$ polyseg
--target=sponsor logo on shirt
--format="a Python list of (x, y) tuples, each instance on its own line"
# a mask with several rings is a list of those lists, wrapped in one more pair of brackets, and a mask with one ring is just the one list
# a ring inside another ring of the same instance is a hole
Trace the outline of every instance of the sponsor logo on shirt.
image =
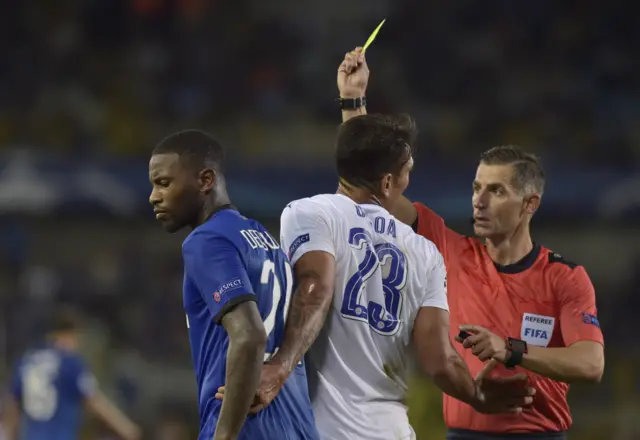
[(220, 302), (225, 292), (239, 288), (243, 286), (242, 280), (239, 277), (228, 282), (223, 284), (213, 293), (213, 297), (216, 302)]
[(582, 317), (583, 323), (593, 325), (597, 327), (598, 328), (600, 328), (599, 320), (598, 319), (595, 315), (589, 314), (585, 312), (582, 312)]
[(521, 339), (529, 344), (543, 347), (547, 347), (551, 339), (555, 325), (555, 318), (547, 316), (528, 313), (524, 313), (521, 328)]
[(309, 233), (307, 233), (299, 236), (294, 240), (290, 246), (288, 254), (289, 259), (291, 259), (300, 246), (310, 241), (310, 237)]

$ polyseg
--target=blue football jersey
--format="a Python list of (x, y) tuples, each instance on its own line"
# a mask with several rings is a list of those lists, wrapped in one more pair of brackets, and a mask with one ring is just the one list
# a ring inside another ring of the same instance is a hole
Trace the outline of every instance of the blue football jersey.
[(21, 408), (21, 424), (19, 430), (19, 440), (73, 440), (78, 438), (84, 400), (95, 391), (95, 380), (78, 354), (50, 346), (28, 351), (19, 361), (13, 378), (11, 392)]
[[(183, 299), (197, 383), (200, 417), (200, 439), (209, 440), (213, 438), (222, 402), (214, 398), (217, 389), (225, 383), (227, 355), (229, 340), (221, 321), (224, 314), (243, 301), (256, 301), (268, 336), (265, 361), (276, 352), (284, 335), (284, 326), (293, 287), (292, 270), (289, 261), (272, 235), (257, 221), (243, 217), (236, 209), (228, 208), (215, 213), (208, 221), (193, 230), (183, 243), (184, 275)], [(309, 397), (304, 365), (299, 365), (291, 375), (274, 401), (257, 415), (248, 416), (238, 439), (242, 440), (278, 440), (318, 439)]]

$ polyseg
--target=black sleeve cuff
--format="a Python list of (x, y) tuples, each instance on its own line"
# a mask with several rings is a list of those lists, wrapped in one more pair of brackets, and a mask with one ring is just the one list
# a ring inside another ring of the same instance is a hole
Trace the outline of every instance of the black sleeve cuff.
[(240, 304), (247, 301), (252, 301), (257, 302), (255, 294), (244, 294), (234, 298), (227, 302), (213, 318), (213, 320), (216, 324), (220, 324), (223, 317), (235, 307)]

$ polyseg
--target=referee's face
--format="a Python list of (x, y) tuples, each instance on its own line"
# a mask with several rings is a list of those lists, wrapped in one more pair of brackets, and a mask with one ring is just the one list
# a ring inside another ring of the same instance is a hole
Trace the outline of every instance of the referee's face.
[(474, 231), (477, 236), (492, 239), (501, 239), (510, 235), (527, 220), (523, 194), (513, 186), (514, 170), (512, 165), (493, 165), (479, 164), (473, 184), (473, 195), (472, 199), (473, 209)]

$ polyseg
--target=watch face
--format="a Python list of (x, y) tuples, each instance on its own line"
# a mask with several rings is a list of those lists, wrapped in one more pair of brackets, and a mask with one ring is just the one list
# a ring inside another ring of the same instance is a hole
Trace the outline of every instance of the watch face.
[(527, 353), (527, 346), (526, 342), (520, 340), (514, 339), (510, 339), (510, 346), (512, 350), (517, 351), (523, 353)]

